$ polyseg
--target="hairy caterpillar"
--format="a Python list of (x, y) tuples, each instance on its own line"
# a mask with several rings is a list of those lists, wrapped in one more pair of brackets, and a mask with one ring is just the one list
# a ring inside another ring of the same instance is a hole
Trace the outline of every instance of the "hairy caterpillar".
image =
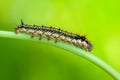
[(34, 36), (39, 36), (39, 39), (43, 39), (41, 38), (46, 37), (49, 41), (51, 39), (55, 39), (55, 42), (61, 41), (66, 42), (72, 44), (77, 47), (81, 48), (87, 51), (92, 51), (93, 47), (92, 45), (85, 36), (77, 35), (79, 34), (74, 34), (70, 32), (69, 32), (59, 29), (51, 27), (44, 26), (30, 25), (24, 24), (22, 20), (21, 21), (21, 25), (19, 25), (16, 29), (15, 27), (15, 32), (16, 34), (20, 32), (23, 33), (31, 34), (32, 39)]

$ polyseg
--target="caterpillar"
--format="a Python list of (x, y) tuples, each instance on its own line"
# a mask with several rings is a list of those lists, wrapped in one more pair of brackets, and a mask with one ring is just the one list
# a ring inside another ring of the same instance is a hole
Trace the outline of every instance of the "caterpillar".
[(31, 38), (33, 38), (35, 36), (39, 36), (39, 39), (46, 38), (49, 40), (51, 39), (55, 39), (55, 43), (59, 41), (62, 41), (73, 45), (79, 48), (83, 49), (87, 51), (92, 51), (93, 47), (93, 46), (88, 39), (84, 36), (76, 34), (74, 34), (70, 32), (65, 31), (57, 28), (44, 26), (42, 25), (43, 26), (31, 25), (24, 24), (24, 23), (21, 19), (21, 23), (16, 29), (15, 27), (15, 32), (16, 34), (21, 33), (31, 34)]

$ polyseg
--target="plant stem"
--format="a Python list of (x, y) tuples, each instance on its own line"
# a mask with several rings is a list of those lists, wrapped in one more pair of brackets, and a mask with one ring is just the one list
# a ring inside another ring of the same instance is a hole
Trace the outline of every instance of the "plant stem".
[(40, 40), (39, 41), (38, 37), (31, 38), (30, 35), (25, 35), (27, 34), (20, 33), (16, 35), (14, 32), (4, 31), (0, 31), (0, 37), (11, 38), (15, 39), (19, 39), (33, 41), (44, 43), (52, 46), (57, 46), (55, 47), (61, 48), (70, 52), (72, 52), (72, 53), (82, 57), (85, 59), (86, 59), (92, 63), (93, 63), (99, 67), (103, 70), (105, 71), (115, 79), (118, 80), (120, 80), (120, 74), (114, 69), (109, 65), (100, 59), (89, 52), (85, 51), (81, 49), (66, 43), (61, 42), (55, 43), (54, 40), (49, 40), (49, 41), (45, 38), (44, 38)]

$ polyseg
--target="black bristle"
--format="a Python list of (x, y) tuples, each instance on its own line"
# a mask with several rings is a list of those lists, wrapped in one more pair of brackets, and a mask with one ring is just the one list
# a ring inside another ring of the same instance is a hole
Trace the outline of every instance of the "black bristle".
[(21, 25), (24, 25), (24, 23), (22, 19), (21, 20)]

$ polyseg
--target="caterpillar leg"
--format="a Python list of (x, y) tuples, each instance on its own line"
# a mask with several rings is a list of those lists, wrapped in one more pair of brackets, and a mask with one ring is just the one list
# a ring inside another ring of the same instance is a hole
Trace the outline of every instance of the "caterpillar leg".
[(31, 37), (32, 38), (36, 35), (34, 34), (32, 34)]
[(47, 39), (49, 40), (53, 38), (51, 37), (50, 35)]
[(31, 37), (32, 39), (37, 33), (37, 31), (34, 32), (30, 34), (32, 34)]
[(56, 44), (59, 40), (60, 42), (60, 39), (56, 39), (55, 42)]
[(39, 40), (40, 40), (44, 37), (45, 37), (44, 33), (43, 35), (39, 35)]
[(39, 40), (43, 39), (42, 38), (41, 34), (39, 37)]

